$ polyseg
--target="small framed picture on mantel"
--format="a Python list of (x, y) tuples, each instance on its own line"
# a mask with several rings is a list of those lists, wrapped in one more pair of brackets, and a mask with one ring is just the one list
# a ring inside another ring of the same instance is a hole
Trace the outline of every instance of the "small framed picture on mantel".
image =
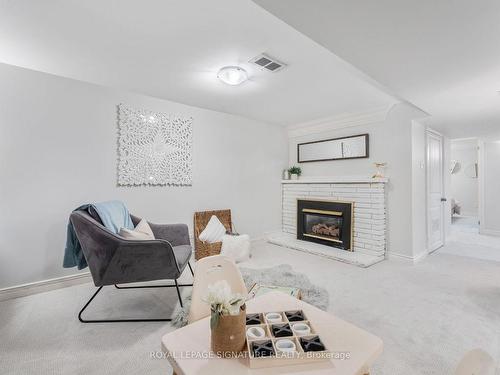
[(360, 134), (351, 136), (301, 143), (297, 144), (297, 159), (298, 163), (314, 162), (321, 161), (340, 160), (364, 158), (369, 158), (369, 134)]

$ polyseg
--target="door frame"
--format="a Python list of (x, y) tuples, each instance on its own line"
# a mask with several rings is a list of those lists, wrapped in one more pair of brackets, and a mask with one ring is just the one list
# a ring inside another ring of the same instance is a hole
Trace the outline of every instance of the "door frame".
[(427, 253), (430, 254), (444, 246), (446, 242), (445, 215), (445, 205), (443, 201), (441, 204), (441, 232), (442, 244), (434, 249), (431, 249), (430, 244), (430, 223), (429, 216), (430, 212), (429, 207), (430, 178), (429, 157), (429, 144), (428, 140), (430, 136), (438, 138), (441, 140), (441, 179), (440, 183), (441, 187), (442, 197), (445, 197), (445, 159), (444, 135), (441, 133), (427, 127), (425, 141), (426, 149), (426, 222), (426, 239)]
[(478, 214), (479, 226), (478, 230), (479, 234), (483, 234), (484, 216), (484, 174), (485, 170), (484, 165), (484, 154), (485, 142), (481, 139), (477, 139), (478, 155)]

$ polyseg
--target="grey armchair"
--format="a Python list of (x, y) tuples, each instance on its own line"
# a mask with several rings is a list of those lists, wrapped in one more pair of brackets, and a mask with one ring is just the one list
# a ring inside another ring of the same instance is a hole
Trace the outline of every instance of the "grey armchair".
[[(192, 253), (187, 224), (172, 224), (162, 225), (149, 223), (155, 236), (156, 240), (127, 240), (105, 228), (100, 222), (99, 218), (90, 215), (87, 211), (79, 210), (72, 213), (70, 218), (86, 259), (95, 285), (98, 289), (81, 310), (78, 315), (79, 320), (84, 323), (123, 322), (152, 321), (170, 321), (170, 318), (156, 319), (124, 319), (86, 320), (81, 317), (84, 311), (104, 286), (113, 285), (118, 289), (176, 287), (177, 293), (181, 306), (183, 306), (179, 287), (192, 286), (192, 284), (179, 284), (177, 280), (187, 266), (193, 275), (192, 267), (189, 262)], [(173, 279), (176, 284), (168, 285), (120, 286), (122, 284), (151, 281), (165, 279)], [(139, 217), (130, 215), (135, 226), (140, 221)]]

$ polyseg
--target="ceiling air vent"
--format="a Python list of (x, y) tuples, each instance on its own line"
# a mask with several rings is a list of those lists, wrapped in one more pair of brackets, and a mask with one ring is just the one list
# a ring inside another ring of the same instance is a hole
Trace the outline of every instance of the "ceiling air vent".
[(250, 60), (250, 62), (255, 64), (262, 68), (264, 70), (274, 72), (278, 71), (282, 69), (286, 66), (285, 64), (280, 62), (275, 59), (268, 56), (269, 55), (262, 54)]

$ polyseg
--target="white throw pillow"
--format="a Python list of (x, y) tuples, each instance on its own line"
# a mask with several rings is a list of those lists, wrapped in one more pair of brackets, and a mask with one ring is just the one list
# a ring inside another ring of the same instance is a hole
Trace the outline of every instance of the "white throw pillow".
[(224, 226), (216, 216), (213, 214), (208, 223), (204, 229), (199, 236), (199, 239), (204, 242), (213, 243), (222, 241), (222, 237), (226, 234), (226, 229)]
[(250, 256), (250, 240), (249, 235), (244, 234), (242, 235), (224, 235), (222, 239), (222, 243), (221, 254), (228, 257), (232, 259), (236, 262), (240, 262), (248, 260)]
[(155, 237), (149, 224), (145, 219), (141, 219), (141, 220), (137, 225), (135, 228), (135, 231), (141, 232), (145, 233), (149, 235), (151, 239), (155, 239)]
[(133, 230), (125, 228), (120, 229), (119, 235), (126, 239), (135, 240), (154, 240), (155, 238), (150, 226), (146, 220), (142, 219)]

